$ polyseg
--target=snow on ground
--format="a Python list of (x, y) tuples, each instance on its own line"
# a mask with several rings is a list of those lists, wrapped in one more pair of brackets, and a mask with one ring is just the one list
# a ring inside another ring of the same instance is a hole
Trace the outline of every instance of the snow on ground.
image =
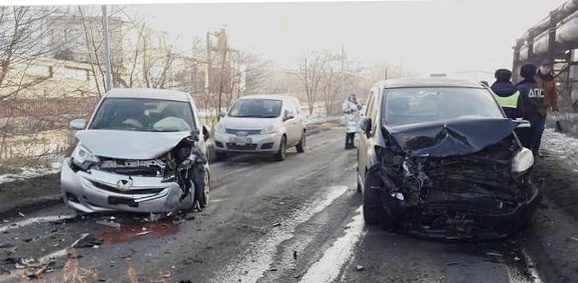
[(22, 167), (18, 169), (22, 171), (20, 173), (12, 174), (6, 174), (0, 175), (0, 184), (13, 181), (26, 179), (35, 177), (57, 173), (59, 172), (62, 164), (62, 157), (56, 157), (49, 167)]
[(315, 124), (319, 124), (327, 122), (336, 121), (342, 121), (344, 117), (342, 116), (329, 116), (322, 114), (311, 114), (309, 115), (305, 115), (304, 119), (305, 121), (305, 125)]
[(574, 167), (578, 164), (578, 139), (568, 136), (562, 133), (555, 132), (553, 128), (547, 128), (544, 133), (541, 146), (541, 151), (546, 155), (547, 159), (558, 160)]

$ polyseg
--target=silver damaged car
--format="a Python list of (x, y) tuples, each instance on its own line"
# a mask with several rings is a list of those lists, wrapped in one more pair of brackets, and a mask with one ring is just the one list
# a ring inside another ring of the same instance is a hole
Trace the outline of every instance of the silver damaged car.
[(148, 213), (172, 213), (182, 209), (201, 209), (208, 205), (210, 178), (206, 141), (210, 135), (208, 129), (201, 124), (195, 104), (189, 94), (177, 91), (154, 89), (113, 89), (102, 98), (87, 124), (84, 119), (73, 120), (70, 124), (71, 128), (79, 130), (75, 135), (78, 142), (70, 157), (65, 158), (61, 173), (61, 191), (66, 204), (77, 211), (88, 213), (111, 211), (124, 211)]

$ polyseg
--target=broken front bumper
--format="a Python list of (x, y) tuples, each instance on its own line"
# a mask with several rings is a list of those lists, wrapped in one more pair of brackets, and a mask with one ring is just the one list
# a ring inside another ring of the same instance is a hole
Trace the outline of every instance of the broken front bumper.
[(183, 202), (179, 201), (184, 192), (176, 182), (165, 182), (159, 177), (134, 177), (96, 170), (74, 170), (69, 157), (63, 163), (61, 174), (61, 192), (65, 203), (70, 207), (81, 212), (90, 213), (110, 211), (125, 211), (145, 213), (161, 213), (170, 212), (186, 205), (187, 197)]
[(476, 206), (469, 210), (464, 210), (463, 207), (457, 208), (449, 204), (445, 206), (437, 204), (437, 210), (441, 207), (447, 211), (453, 211), (455, 217), (443, 219), (432, 226), (431, 220), (433, 215), (424, 213), (414, 206), (409, 206), (402, 201), (393, 198), (402, 223), (400, 228), (415, 236), (435, 239), (450, 240), (480, 240), (504, 238), (510, 236), (527, 223), (541, 201), (541, 195), (539, 187), (534, 185), (530, 185), (531, 196), (527, 201), (510, 211), (506, 212), (496, 211), (492, 213), (487, 212), (485, 213), (475, 212)]

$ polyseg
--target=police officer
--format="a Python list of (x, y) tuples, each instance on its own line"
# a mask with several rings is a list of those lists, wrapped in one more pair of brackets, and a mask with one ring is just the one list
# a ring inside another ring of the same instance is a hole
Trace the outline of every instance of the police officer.
[(496, 80), (491, 87), (492, 91), (496, 94), (496, 99), (508, 118), (514, 119), (523, 117), (524, 109), (524, 104), (523, 97), (516, 86), (513, 85), (511, 81), (512, 73), (510, 70), (504, 69), (497, 69), (494, 76)]
[(542, 87), (538, 83), (535, 78), (537, 73), (537, 66), (533, 64), (524, 64), (519, 71), (523, 79), (517, 86), (521, 96), (523, 96), (524, 108), (523, 119), (528, 120), (531, 125), (531, 132), (526, 143), (524, 145), (530, 149), (531, 149), (535, 156), (539, 156), (538, 151), (540, 146), (541, 140), (545, 125), (545, 116), (541, 114), (541, 108), (543, 107), (544, 99), (544, 92)]

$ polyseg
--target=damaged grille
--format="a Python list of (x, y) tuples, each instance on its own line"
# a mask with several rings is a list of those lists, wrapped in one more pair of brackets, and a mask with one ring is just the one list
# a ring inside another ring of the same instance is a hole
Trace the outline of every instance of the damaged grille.
[(101, 162), (96, 169), (108, 172), (124, 175), (131, 176), (154, 177), (163, 177), (165, 173), (165, 169), (166, 167), (165, 162), (159, 159), (151, 160), (134, 160), (112, 159), (106, 159)]
[(163, 191), (166, 188), (162, 188), (140, 189), (131, 189), (127, 191), (120, 190), (116, 187), (97, 182), (93, 181), (89, 181), (94, 187), (110, 192), (120, 194), (132, 195), (143, 194), (157, 194)]

